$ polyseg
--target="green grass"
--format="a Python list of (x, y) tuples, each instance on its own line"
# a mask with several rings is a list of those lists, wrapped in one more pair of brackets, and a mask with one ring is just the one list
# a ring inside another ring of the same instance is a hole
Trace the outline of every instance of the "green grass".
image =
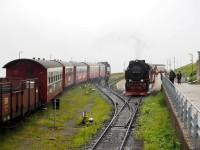
[(111, 75), (109, 79), (109, 83), (111, 83), (116, 80), (120, 78), (123, 78), (124, 77), (124, 73), (115, 73), (111, 74)]
[(138, 125), (138, 128), (136, 134), (136, 138), (137, 138), (144, 141), (144, 149), (147, 150), (179, 150), (180, 148), (180, 143), (178, 138), (177, 137), (175, 130), (172, 126), (168, 110), (167, 109), (164, 98), (164, 93), (160, 92), (155, 95), (149, 96), (144, 102), (141, 107), (140, 111), (140, 115), (137, 121)]
[(182, 76), (189, 77), (189, 81), (193, 81), (197, 79), (196, 77), (197, 69), (197, 63), (194, 63), (193, 66), (193, 73), (192, 70), (192, 64), (188, 64), (179, 68), (178, 68), (175, 70), (176, 72), (181, 71), (181, 73), (184, 75)]
[[(110, 118), (111, 114), (111, 107), (94, 88), (91, 85), (87, 87), (83, 86), (74, 88), (64, 93), (60, 98), (61, 99), (60, 110), (56, 110), (56, 128), (57, 129), (53, 130), (53, 111), (50, 105), (48, 106), (48, 110), (41, 112), (41, 111), (31, 115), (22, 125), (16, 128), (11, 130), (7, 129), (0, 129), (0, 149), (5, 150), (58, 150), (62, 150), (70, 149), (68, 150), (78, 149), (91, 139), (91, 138), (97, 131), (102, 125), (104, 121)], [(92, 124), (88, 123), (84, 126), (80, 124), (81, 120), (81, 116), (83, 111), (87, 112), (88, 117), (94, 117), (94, 123)]]

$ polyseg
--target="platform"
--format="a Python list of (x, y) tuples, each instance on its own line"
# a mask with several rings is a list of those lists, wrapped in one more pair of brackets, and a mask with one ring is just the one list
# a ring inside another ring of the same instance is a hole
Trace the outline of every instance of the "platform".
[(153, 84), (152, 91), (160, 91), (161, 89), (161, 85), (162, 83), (161, 78), (159, 73), (155, 78), (155, 83)]
[(179, 84), (175, 83), (176, 88), (182, 93), (200, 110), (200, 85), (193, 84), (183, 83)]
[(116, 84), (117, 89), (121, 91), (125, 91), (125, 79), (123, 79)]

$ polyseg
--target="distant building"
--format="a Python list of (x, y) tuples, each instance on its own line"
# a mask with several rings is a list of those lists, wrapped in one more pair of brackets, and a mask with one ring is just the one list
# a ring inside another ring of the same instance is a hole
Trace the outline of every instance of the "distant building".
[(166, 72), (166, 66), (163, 64), (152, 64), (153, 69), (155, 67), (156, 67), (158, 72)]

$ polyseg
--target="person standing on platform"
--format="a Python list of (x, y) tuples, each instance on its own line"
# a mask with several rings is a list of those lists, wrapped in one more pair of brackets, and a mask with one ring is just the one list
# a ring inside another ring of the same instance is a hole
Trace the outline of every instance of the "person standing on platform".
[(174, 80), (176, 76), (175, 72), (172, 70), (171, 69), (169, 75), (169, 79), (174, 85)]
[(178, 85), (179, 84), (181, 84), (181, 80), (182, 76), (181, 71), (178, 71), (177, 76)]

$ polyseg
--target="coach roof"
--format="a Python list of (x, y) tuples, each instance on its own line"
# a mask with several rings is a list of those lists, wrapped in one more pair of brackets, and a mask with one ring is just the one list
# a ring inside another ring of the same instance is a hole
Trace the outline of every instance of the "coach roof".
[(41, 65), (42, 67), (47, 69), (48, 68), (62, 67), (62, 65), (58, 62), (52, 60), (38, 59), (18, 59), (11, 61), (4, 65), (3, 68), (7, 68), (10, 67), (15, 64), (21, 62), (29, 62), (34, 63), (38, 65)]
[(56, 63), (57, 62), (64, 66), (73, 66), (73, 64), (69, 62), (63, 61), (59, 61), (61, 60), (57, 61), (56, 59)]
[(88, 66), (84, 63), (80, 62), (70, 61), (71, 64), (73, 64), (73, 66)]
[(90, 62), (81, 62), (83, 63), (90, 66), (98, 66), (99, 64), (100, 63)]

